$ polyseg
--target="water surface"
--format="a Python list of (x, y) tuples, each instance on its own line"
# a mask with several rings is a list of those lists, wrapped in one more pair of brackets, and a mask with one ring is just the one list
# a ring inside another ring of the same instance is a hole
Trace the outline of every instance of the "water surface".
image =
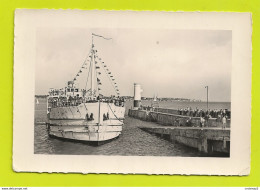
[[(110, 142), (100, 146), (92, 146), (85, 143), (75, 142), (53, 138), (49, 137), (46, 130), (46, 126), (38, 123), (46, 121), (46, 99), (39, 99), (39, 104), (35, 104), (35, 119), (34, 142), (34, 150), (35, 154), (58, 154), (81, 155), (111, 155), (134, 156), (178, 156), (191, 157), (206, 156), (194, 149), (177, 143), (173, 143), (154, 135), (150, 134), (139, 129), (140, 126), (157, 126), (156, 123), (147, 122), (132, 118), (127, 116), (126, 115), (122, 133), (120, 137)], [(182, 105), (178, 102), (173, 102), (172, 104), (168, 102), (164, 103), (160, 102), (161, 106), (164, 104), (168, 106), (163, 106), (161, 107), (177, 108)], [(230, 103), (214, 103), (211, 105), (216, 105), (215, 108), (223, 106), (230, 107)], [(204, 103), (197, 103), (191, 106), (205, 106)], [(132, 102), (127, 102), (126, 106), (128, 110), (131, 106)], [(148, 101), (144, 101), (143, 104), (150, 105)], [(187, 104), (183, 104), (183, 106), (187, 106)]]

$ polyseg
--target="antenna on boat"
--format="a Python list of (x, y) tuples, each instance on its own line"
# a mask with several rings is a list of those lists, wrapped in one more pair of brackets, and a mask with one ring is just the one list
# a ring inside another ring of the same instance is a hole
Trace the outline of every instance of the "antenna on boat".
[(95, 83), (97, 80), (95, 78), (95, 68), (96, 70), (95, 65), (95, 59), (94, 54), (95, 54), (94, 50), (95, 52), (94, 47), (94, 37), (98, 37), (102, 38), (106, 40), (112, 40), (112, 38), (107, 38), (103, 36), (92, 33), (92, 40), (91, 55), (91, 66), (90, 64), (91, 70), (91, 98), (93, 101), (94, 97)]

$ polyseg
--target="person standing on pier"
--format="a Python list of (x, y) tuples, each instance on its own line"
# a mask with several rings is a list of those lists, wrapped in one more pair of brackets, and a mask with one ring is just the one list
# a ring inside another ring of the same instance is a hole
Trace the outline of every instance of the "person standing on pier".
[(226, 128), (226, 124), (227, 120), (225, 114), (222, 119), (222, 125), (223, 123), (222, 129), (225, 129)]
[(201, 116), (200, 119), (200, 127), (202, 127), (202, 129), (205, 125), (205, 121), (204, 117)]

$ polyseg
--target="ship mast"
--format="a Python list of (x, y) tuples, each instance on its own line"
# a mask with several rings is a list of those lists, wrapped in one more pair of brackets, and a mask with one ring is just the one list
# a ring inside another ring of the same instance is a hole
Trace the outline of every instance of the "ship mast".
[(94, 98), (95, 82), (95, 71), (94, 56), (94, 48), (93, 37), (93, 33), (92, 35), (92, 41), (91, 56), (91, 97), (92, 101)]
[(95, 57), (94, 53), (95, 55), (94, 44), (94, 36), (97, 37), (98, 37), (102, 38), (106, 40), (110, 40), (113, 38), (107, 38), (103, 36), (102, 36), (92, 33), (92, 40), (91, 55), (91, 67), (90, 65), (91, 73), (91, 97), (92, 101), (94, 99), (95, 85), (97, 81), (96, 74), (95, 76), (96, 72), (95, 58), (94, 55)]

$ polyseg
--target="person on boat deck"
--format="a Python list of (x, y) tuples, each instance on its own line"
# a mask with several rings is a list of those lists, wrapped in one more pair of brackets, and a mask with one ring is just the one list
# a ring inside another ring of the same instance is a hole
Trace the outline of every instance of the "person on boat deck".
[(90, 116), (90, 120), (94, 120), (93, 113), (91, 113)]
[(107, 119), (105, 112), (103, 115), (103, 121), (107, 120), (108, 118)]

